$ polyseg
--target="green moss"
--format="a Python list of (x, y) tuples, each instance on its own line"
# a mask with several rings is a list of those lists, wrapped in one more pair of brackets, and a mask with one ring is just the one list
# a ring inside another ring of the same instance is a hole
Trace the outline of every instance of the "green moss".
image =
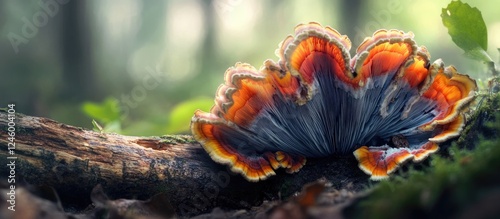
[[(500, 215), (500, 208), (494, 206), (499, 204), (488, 200), (500, 200), (500, 158), (500, 118), (500, 94), (487, 97), (471, 118), (470, 122), (462, 135), (449, 149), (449, 157), (435, 155), (431, 157), (430, 166), (421, 171), (409, 170), (405, 176), (391, 179), (380, 183), (374, 187), (370, 195), (358, 201), (344, 211), (347, 217), (352, 218), (420, 218), (457, 217), (478, 216), (484, 213), (488, 218)], [(471, 151), (467, 148), (475, 148)]]
[(495, 113), (500, 110), (500, 94), (493, 95), (484, 95), (478, 97), (478, 105), (477, 109), (474, 113), (469, 120), (469, 124), (463, 130), (461, 135), (456, 142), (457, 144), (462, 145), (472, 143), (471, 140), (477, 140), (477, 138), (486, 127), (484, 127), (484, 122), (493, 120)]
[(160, 136), (161, 140), (161, 143), (174, 144), (181, 144), (192, 143), (196, 143), (196, 141), (192, 136), (188, 135), (162, 135), (164, 136)]

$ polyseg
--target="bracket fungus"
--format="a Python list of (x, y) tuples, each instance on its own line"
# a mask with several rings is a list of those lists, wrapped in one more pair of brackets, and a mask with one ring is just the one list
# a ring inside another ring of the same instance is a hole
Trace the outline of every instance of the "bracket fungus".
[(358, 48), (355, 56), (351, 58), (349, 52), (351, 41), (331, 27), (324, 27), (317, 23), (298, 24), (293, 35), (288, 36), (280, 45), (276, 52), (279, 58), (278, 63), (268, 59), (259, 70), (246, 63), (238, 63), (225, 72), (225, 82), (217, 89), (214, 107), (208, 112), (196, 111), (192, 119), (191, 127), (193, 135), (214, 161), (230, 166), (232, 171), (239, 173), (250, 181), (263, 180), (275, 174), (275, 169), (284, 168), (290, 173), (298, 171), (306, 162), (306, 158), (325, 157), (335, 154), (353, 154), (359, 162), (359, 167), (374, 180), (384, 179), (406, 161), (420, 161), (438, 150), (438, 144), (459, 135), (465, 123), (464, 115), (475, 95), (476, 82), (468, 76), (461, 74), (452, 66), (446, 67), (440, 59), (430, 64), (430, 56), (425, 47), (419, 47), (413, 39), (413, 33), (396, 30), (380, 30), (365, 39)]

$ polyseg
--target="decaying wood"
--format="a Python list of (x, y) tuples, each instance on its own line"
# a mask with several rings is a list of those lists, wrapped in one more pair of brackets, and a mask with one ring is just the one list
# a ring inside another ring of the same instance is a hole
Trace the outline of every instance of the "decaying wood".
[[(90, 191), (98, 184), (102, 185), (106, 193), (113, 198), (128, 198), (147, 199), (158, 193), (165, 193), (171, 205), (179, 215), (195, 215), (209, 210), (216, 206), (243, 208), (254, 206), (266, 199), (278, 199), (280, 195), (289, 195), (300, 190), (301, 186), (322, 177), (335, 180), (334, 187), (339, 188), (350, 187), (355, 190), (362, 189), (367, 182), (367, 178), (357, 167), (353, 157), (332, 157), (311, 162), (297, 174), (289, 175), (281, 171), (274, 177), (264, 182), (254, 183), (248, 182), (238, 175), (233, 174), (224, 166), (213, 162), (200, 146), (191, 136), (181, 135), (154, 137), (138, 137), (96, 132), (59, 123), (50, 119), (16, 114), (16, 130), (14, 155), (8, 155), (7, 113), (0, 110), (0, 153), (2, 157), (16, 156), (16, 178), (24, 181), (31, 185), (44, 185), (54, 187), (67, 207), (84, 203), (90, 203)], [(8, 168), (0, 168), (2, 176), (7, 176)], [(333, 158), (337, 162), (331, 162)]]

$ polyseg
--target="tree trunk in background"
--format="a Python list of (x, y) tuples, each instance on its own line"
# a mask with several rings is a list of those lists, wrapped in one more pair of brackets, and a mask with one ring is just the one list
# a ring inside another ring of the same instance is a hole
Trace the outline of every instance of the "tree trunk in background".
[(92, 38), (92, 33), (88, 23), (90, 19), (86, 18), (92, 13), (87, 13), (88, 5), (88, 1), (70, 1), (69, 3), (62, 6), (60, 10), (61, 12), (62, 28), (59, 29), (62, 37), (61, 48), (61, 55), (63, 66), (63, 82), (60, 99), (70, 101), (73, 103), (79, 103), (85, 100), (95, 100), (99, 96), (100, 90), (96, 83), (96, 77), (94, 76), (92, 56), (91, 52)]
[[(341, 13), (341, 18), (349, 18), (347, 19), (341, 20), (342, 24), (342, 34), (348, 36), (351, 40), (353, 44), (355, 49), (360, 42), (355, 42), (356, 38), (356, 34), (358, 34), (355, 27), (362, 28), (359, 22), (361, 17), (366, 16), (363, 14), (363, 7), (367, 4), (373, 4), (362, 0), (342, 0), (340, 6), (341, 4), (341, 8), (338, 13)], [(330, 4), (333, 4), (333, 1), (329, 1)]]
[(204, 37), (202, 37), (203, 41), (200, 45), (202, 45), (198, 53), (199, 54), (197, 60), (200, 60), (199, 69), (198, 67), (200, 73), (196, 77), (200, 79), (194, 82), (199, 85), (193, 85), (193, 87), (202, 88), (207, 89), (206, 92), (199, 92), (204, 93), (212, 94), (214, 89), (206, 86), (201, 86), (211, 79), (211, 75), (215, 74), (222, 75), (225, 69), (221, 71), (219, 66), (229, 66), (225, 64), (218, 63), (217, 58), (214, 58), (215, 51), (217, 51), (216, 47), (215, 28), (215, 24), (219, 22), (216, 18), (217, 15), (213, 6), (214, 2), (213, 0), (208, 0), (206, 1), (200, 1), (201, 5), (204, 11), (204, 29), (205, 27)]

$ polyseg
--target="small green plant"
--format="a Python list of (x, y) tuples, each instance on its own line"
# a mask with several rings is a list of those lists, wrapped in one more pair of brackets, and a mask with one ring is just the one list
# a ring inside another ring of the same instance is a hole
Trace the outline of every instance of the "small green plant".
[(119, 103), (117, 99), (110, 97), (108, 97), (100, 103), (90, 102), (86, 102), (82, 104), (81, 108), (84, 113), (88, 116), (93, 119), (92, 122), (95, 131), (121, 133), (122, 129), (121, 128), (121, 116), (120, 112)]

